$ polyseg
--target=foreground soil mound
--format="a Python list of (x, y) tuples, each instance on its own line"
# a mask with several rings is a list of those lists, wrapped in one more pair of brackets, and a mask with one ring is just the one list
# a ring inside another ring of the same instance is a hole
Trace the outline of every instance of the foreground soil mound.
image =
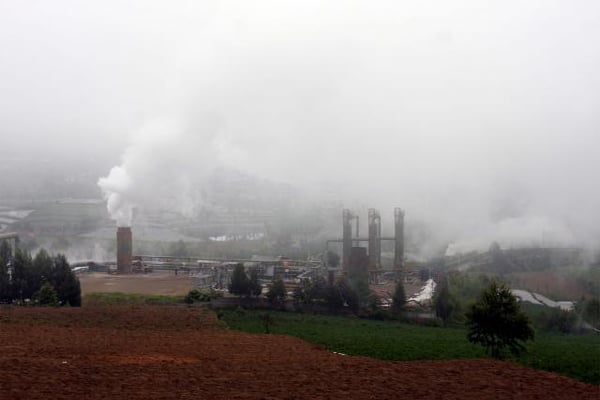
[(490, 360), (467, 360), (411, 362), (391, 362), (334, 354), (295, 338), (272, 335), (256, 335), (227, 331), (211, 312), (195, 307), (85, 307), (77, 309), (0, 308), (0, 397), (8, 399), (301, 399), (428, 399), (433, 398), (456, 399), (599, 399), (599, 387), (550, 373), (525, 368), (509, 363)]

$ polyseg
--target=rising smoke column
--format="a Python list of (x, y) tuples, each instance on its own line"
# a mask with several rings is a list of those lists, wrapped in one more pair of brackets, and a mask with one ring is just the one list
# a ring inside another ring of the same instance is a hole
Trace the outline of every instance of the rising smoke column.
[(216, 140), (213, 134), (202, 133), (202, 125), (194, 129), (173, 118), (164, 118), (151, 121), (133, 134), (130, 144), (123, 154), (121, 164), (112, 168), (107, 176), (99, 179), (98, 184), (107, 203), (107, 209), (111, 219), (115, 220), (118, 226), (131, 226), (135, 208), (141, 210), (149, 208), (168, 210), (190, 217), (194, 216), (203, 202), (202, 192), (207, 179), (217, 164), (218, 151), (224, 149), (215, 149)]
[(131, 226), (135, 204), (130, 200), (131, 196), (129, 189), (132, 185), (132, 181), (127, 172), (125, 166), (115, 166), (110, 171), (107, 177), (100, 178), (98, 182), (104, 197), (107, 202), (107, 209), (111, 218), (116, 221), (117, 227), (124, 227)]

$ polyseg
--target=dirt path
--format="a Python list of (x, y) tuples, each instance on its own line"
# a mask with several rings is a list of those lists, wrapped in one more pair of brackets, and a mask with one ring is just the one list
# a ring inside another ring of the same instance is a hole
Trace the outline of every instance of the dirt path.
[(4, 308), (0, 309), (0, 394), (7, 399), (270, 399), (428, 399), (433, 398), (456, 399), (599, 399), (599, 388), (564, 377), (492, 360), (474, 360), (407, 362), (389, 362), (365, 358), (338, 355), (291, 337), (272, 335), (253, 335), (225, 330), (210, 312), (198, 308), (145, 306), (118, 308), (44, 309)]

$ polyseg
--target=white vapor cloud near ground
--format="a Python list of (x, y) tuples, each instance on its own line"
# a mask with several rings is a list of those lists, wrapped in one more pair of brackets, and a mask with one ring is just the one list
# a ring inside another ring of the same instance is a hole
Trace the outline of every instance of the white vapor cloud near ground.
[[(111, 206), (141, 204), (149, 198), (162, 198), (191, 214), (201, 201), (200, 184), (216, 165), (224, 165), (294, 185), (315, 196), (330, 191), (347, 206), (364, 205), (389, 210), (396, 205), (406, 209), (407, 221), (426, 221), (440, 240), (452, 240), (456, 249), (486, 248), (495, 239), (505, 246), (536, 244), (597, 246), (600, 235), (600, 190), (598, 186), (600, 135), (600, 3), (593, 1), (533, 1), (524, 2), (438, 1), (408, 2), (386, 1), (224, 1), (186, 2), (138, 1), (81, 3), (72, 1), (40, 2), (3, 2), (0, 11), (0, 115), (1, 129), (50, 148), (76, 150), (93, 146), (114, 157), (115, 149), (121, 149), (121, 161), (99, 182)], [(118, 223), (129, 218), (126, 211)]]

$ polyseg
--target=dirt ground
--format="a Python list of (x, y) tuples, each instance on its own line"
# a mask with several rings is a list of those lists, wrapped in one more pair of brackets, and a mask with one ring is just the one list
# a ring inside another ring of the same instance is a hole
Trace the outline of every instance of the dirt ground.
[(186, 295), (192, 288), (192, 281), (190, 277), (187, 273), (180, 273), (176, 275), (172, 272), (162, 272), (159, 271), (146, 274), (139, 274), (121, 275), (102, 273), (85, 273), (78, 276), (80, 280), (82, 295), (88, 294), (94, 292), (114, 292), (148, 294), (165, 295)]
[[(173, 272), (161, 271), (145, 274), (139, 274), (121, 275), (102, 273), (83, 273), (78, 276), (81, 286), (82, 295), (97, 292), (113, 292), (147, 294), (166, 295), (186, 295), (193, 287), (193, 283), (188, 273), (180, 272), (177, 276)], [(381, 297), (391, 297), (395, 288), (395, 283), (384, 284), (370, 287)], [(409, 283), (405, 284), (405, 290), (408, 298), (421, 290), (423, 283), (419, 281), (411, 284)]]
[(600, 388), (551, 373), (524, 368), (510, 363), (487, 360), (428, 361), (422, 362), (392, 362), (335, 354), (295, 338), (275, 335), (254, 335), (226, 330), (210, 311), (201, 308), (141, 306), (137, 307), (27, 308), (0, 307), (0, 397), (8, 399), (321, 399), (543, 399), (599, 399)]

